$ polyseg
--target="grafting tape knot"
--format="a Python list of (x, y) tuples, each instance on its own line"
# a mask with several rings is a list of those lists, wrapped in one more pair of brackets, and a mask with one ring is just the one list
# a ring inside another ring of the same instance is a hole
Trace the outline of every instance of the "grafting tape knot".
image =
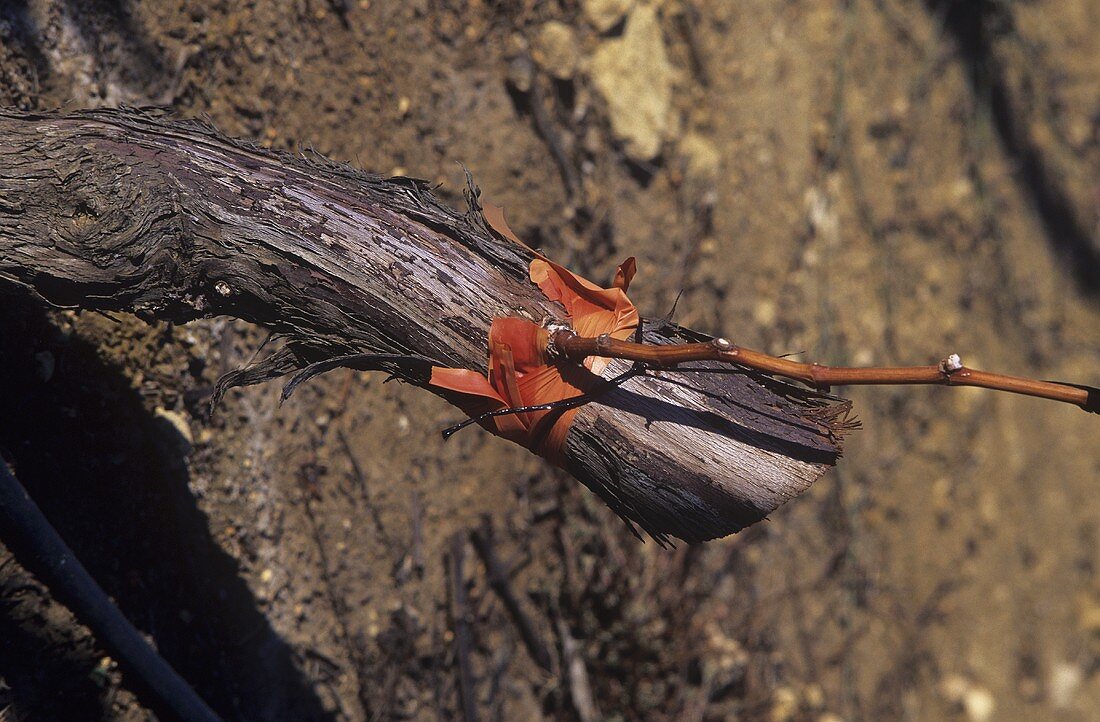
[[(448, 398), (472, 417), (499, 410), (548, 404), (581, 396), (597, 385), (609, 359), (590, 357), (581, 365), (555, 356), (550, 339), (552, 330), (569, 329), (582, 336), (608, 335), (621, 340), (629, 338), (640, 321), (637, 311), (625, 292), (636, 270), (635, 258), (629, 258), (618, 267), (612, 288), (603, 288), (536, 254), (529, 267), (530, 278), (549, 299), (563, 305), (569, 324), (556, 320), (541, 325), (523, 318), (510, 317), (493, 319), (488, 338), (488, 374), (484, 375), (470, 369), (433, 368), (430, 385), (447, 392)], [(479, 422), (486, 430), (522, 445), (560, 466), (564, 465), (563, 448), (576, 408), (557, 408), (489, 417)], [(515, 239), (515, 235), (503, 225), (503, 216), (490, 217), (487, 213), (486, 221), (505, 238)]]

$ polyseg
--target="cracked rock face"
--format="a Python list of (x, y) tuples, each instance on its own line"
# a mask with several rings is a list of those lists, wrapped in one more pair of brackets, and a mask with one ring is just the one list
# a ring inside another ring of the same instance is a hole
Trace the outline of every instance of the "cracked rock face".
[(604, 40), (591, 59), (590, 70), (593, 83), (607, 103), (612, 132), (624, 145), (626, 153), (635, 160), (650, 161), (658, 155), (667, 130), (672, 91), (672, 72), (655, 8), (642, 6), (635, 9), (628, 18), (622, 38)]

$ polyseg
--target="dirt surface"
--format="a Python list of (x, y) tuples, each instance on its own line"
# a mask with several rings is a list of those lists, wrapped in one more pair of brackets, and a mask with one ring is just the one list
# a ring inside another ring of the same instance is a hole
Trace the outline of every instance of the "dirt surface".
[[(462, 414), (427, 393), (343, 370), (321, 377), (280, 408), (276, 384), (233, 392), (209, 420), (204, 404), (218, 376), (249, 361), (267, 338), (262, 330), (220, 318), (178, 327), (42, 307), (16, 289), (0, 286), (0, 451), (101, 584), (164, 655), (227, 720), (462, 719), (465, 704), (483, 719), (754, 720), (1098, 720), (1100, 711), (1100, 421), (1071, 407), (967, 389), (847, 389), (864, 423), (839, 467), (766, 522), (727, 540), (667, 550), (639, 542), (590, 492), (522, 450), (473, 429), (444, 444), (437, 432)], [(27, 109), (158, 104), (276, 148), (306, 147), (369, 170), (429, 178), (457, 204), (464, 162), (519, 235), (576, 271), (606, 281), (620, 257), (636, 254), (641, 269), (630, 294), (647, 316), (665, 315), (680, 291), (676, 320), (752, 347), (829, 363), (928, 363), (956, 350), (970, 366), (1100, 384), (1100, 16), (1093, 0), (1004, 2), (516, 2), (180, 2), (9, 0), (0, 4), (0, 103)], [(145, 720), (155, 713), (80, 625), (5, 550), (0, 558), (0, 719)]]

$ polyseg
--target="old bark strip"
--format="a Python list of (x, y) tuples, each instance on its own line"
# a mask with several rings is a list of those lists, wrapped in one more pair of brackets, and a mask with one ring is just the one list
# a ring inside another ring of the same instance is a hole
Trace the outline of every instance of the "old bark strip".
[[(464, 215), (440, 204), (421, 181), (374, 176), (320, 159), (267, 151), (228, 139), (201, 123), (171, 121), (149, 113), (103, 110), (68, 114), (22, 115), (0, 111), (0, 277), (27, 287), (56, 305), (134, 312), (144, 318), (177, 321), (227, 314), (269, 327), (285, 338), (287, 347), (266, 364), (230, 378), (233, 383), (254, 383), (340, 355), (353, 353), (408, 354), (455, 367), (485, 369), (487, 332), (494, 317), (520, 315), (537, 321), (563, 313), (526, 278), (530, 252), (489, 232), (475, 204)], [(664, 378), (637, 377), (579, 412), (566, 443), (567, 468), (616, 510), (662, 541), (667, 534), (695, 542), (739, 531), (804, 490), (839, 457), (845, 403), (754, 374), (660, 374)], [(658, 324), (646, 336), (657, 343), (701, 337), (676, 326)], [(410, 383), (423, 384), (422, 363), (401, 374)], [(626, 368), (612, 363), (608, 376)]]

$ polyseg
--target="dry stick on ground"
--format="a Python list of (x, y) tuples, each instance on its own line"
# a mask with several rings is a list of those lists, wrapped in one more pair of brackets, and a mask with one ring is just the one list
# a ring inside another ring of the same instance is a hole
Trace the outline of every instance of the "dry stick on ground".
[(336, 623), (335, 636), (352, 663), (356, 688), (356, 699), (361, 717), (372, 718), (379, 712), (377, 703), (372, 697), (373, 685), (368, 672), (369, 666), (364, 646), (358, 642), (349, 625), (349, 606), (345, 594), (338, 590), (332, 563), (329, 557), (321, 523), (314, 508), (314, 499), (320, 499), (319, 471), (314, 450), (313, 454), (314, 460), (299, 466), (300, 498), (309, 526), (310, 535), (319, 558), (321, 590), (325, 597)]
[(486, 569), (487, 582), (501, 600), (517, 628), (528, 652), (539, 667), (548, 673), (552, 672), (553, 661), (548, 648), (541, 639), (529, 617), (524, 611), (510, 584), (509, 575), (496, 555), (493, 544), (493, 534), (492, 525), (488, 517), (483, 515), (479, 529), (472, 532), (470, 538)]
[[(268, 326), (285, 344), (258, 364), (227, 375), (220, 388), (263, 381), (348, 354), (379, 354), (359, 367), (386, 371), (423, 387), (432, 364), (486, 370), (488, 327), (497, 316), (564, 320), (562, 307), (549, 301), (529, 279), (530, 250), (495, 235), (484, 223), (473, 192), (465, 215), (440, 204), (421, 181), (384, 179), (319, 159), (272, 152), (227, 139), (203, 124), (175, 122), (140, 112), (99, 110), (65, 115), (0, 113), (0, 293), (13, 281), (58, 306), (134, 312), (144, 319), (178, 322), (220, 314)], [(745, 370), (733, 376), (683, 372), (674, 384), (646, 376), (634, 377), (578, 411), (564, 446), (565, 467), (619, 513), (661, 540), (671, 535), (693, 542), (726, 535), (761, 519), (804, 490), (838, 459), (848, 405), (842, 400)], [(698, 341), (710, 338), (669, 324), (647, 324), (646, 343)], [(630, 367), (616, 360), (604, 374), (610, 378)]]
[(372, 500), (370, 490), (367, 483), (366, 478), (357, 458), (353, 452), (346, 436), (342, 430), (337, 430), (337, 437), (341, 445), (342, 449), (352, 468), (352, 474), (360, 494), (361, 501), (367, 508), (376, 531), (389, 549), (394, 546), (383, 522), (376, 503)]
[(559, 618), (557, 622), (559, 635), (561, 639), (563, 664), (569, 684), (570, 696), (576, 711), (582, 722), (596, 722), (601, 716), (590, 684), (586, 665), (581, 646), (577, 640), (572, 637), (567, 623)]
[(473, 643), (466, 592), (466, 584), (464, 568), (466, 539), (462, 532), (452, 535), (448, 559), (451, 605), (451, 613), (455, 645), (454, 652), (461, 706), (465, 722), (474, 722), (477, 718), (477, 702), (471, 657), (473, 649)]

